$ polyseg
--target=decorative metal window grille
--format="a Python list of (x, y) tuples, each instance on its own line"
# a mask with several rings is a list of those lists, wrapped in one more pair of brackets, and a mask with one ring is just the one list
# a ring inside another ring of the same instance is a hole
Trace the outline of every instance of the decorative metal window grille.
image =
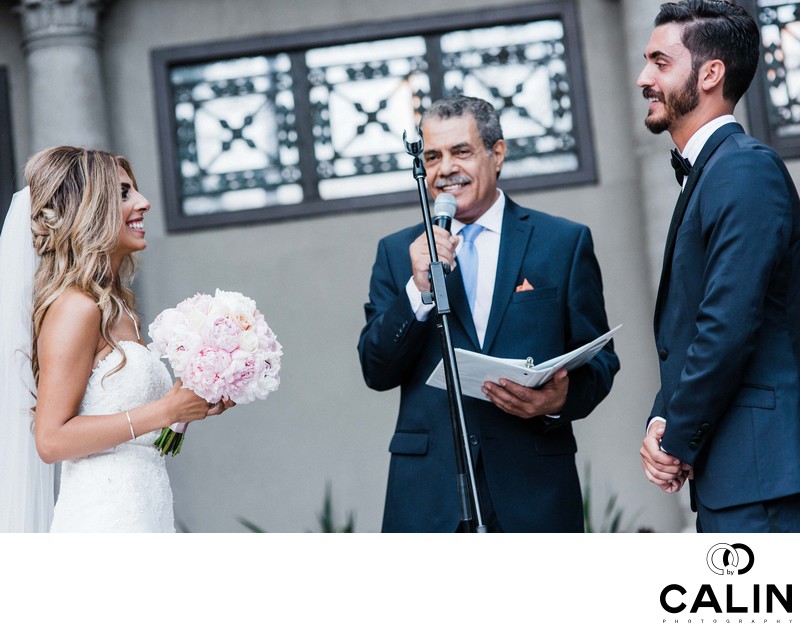
[(501, 8), (455, 16), (432, 16), (402, 23), (372, 24), (325, 31), (153, 51), (153, 66), (157, 93), (169, 230), (177, 230), (330, 212), (353, 211), (412, 203), (416, 198), (416, 185), (402, 140), (403, 131), (415, 128), (424, 109), (443, 95), (460, 92), (487, 99), (499, 110), (508, 148), (501, 186), (507, 191), (595, 182), (595, 174), (574, 1), (565, 1)]
[(791, 2), (771, 0), (742, 0), (738, 3), (744, 5), (756, 19), (761, 33), (762, 55), (756, 77), (747, 94), (748, 112), (752, 133), (766, 141), (785, 157), (800, 157), (800, 2)]
[(430, 91), (425, 58), (426, 46), (423, 37), (405, 37), (311, 49), (305, 55), (312, 113), (313, 152), (319, 197), (324, 200), (357, 197), (368, 191), (374, 194), (413, 189), (414, 180), (408, 177), (411, 160), (404, 150), (402, 130), (414, 127), (414, 100), (422, 101)]

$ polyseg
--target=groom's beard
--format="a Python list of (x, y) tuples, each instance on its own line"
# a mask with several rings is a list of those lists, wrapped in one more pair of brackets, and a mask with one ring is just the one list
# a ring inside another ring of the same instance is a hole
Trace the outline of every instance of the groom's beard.
[(647, 99), (656, 98), (664, 104), (664, 111), (660, 118), (655, 115), (648, 115), (645, 120), (646, 127), (654, 134), (659, 134), (669, 129), (677, 120), (693, 111), (699, 105), (699, 91), (697, 87), (697, 81), (699, 74), (697, 70), (693, 70), (682, 88), (678, 91), (665, 94), (656, 92), (650, 88), (643, 89), (643, 96)]

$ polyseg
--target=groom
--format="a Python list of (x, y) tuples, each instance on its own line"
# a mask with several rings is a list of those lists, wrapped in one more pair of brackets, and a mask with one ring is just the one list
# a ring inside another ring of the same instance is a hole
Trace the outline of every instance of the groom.
[(666, 492), (676, 492), (689, 477), (692, 503), (697, 512), (698, 532), (745, 532), (800, 531), (800, 201), (784, 163), (773, 150), (747, 135), (731, 114), (754, 76), (759, 56), (759, 30), (746, 10), (722, 1), (688, 0), (662, 5), (645, 56), (646, 64), (637, 81), (650, 105), (645, 124), (654, 133), (668, 131), (681, 154), (672, 156), (681, 189), (668, 235), (655, 313), (655, 337), (660, 362), (661, 382), (640, 453), (646, 477)]
[[(599, 270), (588, 227), (519, 206), (496, 187), (507, 149), (496, 110), (484, 100), (454, 95), (433, 104), (423, 117), (424, 159), (429, 190), (434, 199), (443, 192), (453, 193), (457, 207), (451, 233), (435, 226), (438, 257), (456, 268), (447, 276), (453, 346), (496, 356), (545, 360), (581, 346), (608, 331)], [(455, 459), (447, 392), (424, 384), (443, 354), (432, 305), (422, 304), (421, 292), (428, 291), (429, 252), (422, 223), (389, 236), (380, 242), (371, 280), (366, 322), (358, 346), (366, 384), (377, 390), (402, 389), (396, 430), (388, 450), (392, 453), (383, 524), (383, 531), (454, 532), (460, 523)], [(489, 531), (583, 531), (581, 492), (575, 464), (576, 443), (570, 422), (588, 415), (607, 394), (620, 365), (610, 343), (593, 360), (570, 374), (562, 371), (540, 389), (529, 389), (507, 381), (483, 384), (488, 401), (464, 396), (464, 408), (484, 521)], [(471, 252), (466, 252), (465, 238), (471, 242)], [(477, 264), (477, 273), (464, 273)]]

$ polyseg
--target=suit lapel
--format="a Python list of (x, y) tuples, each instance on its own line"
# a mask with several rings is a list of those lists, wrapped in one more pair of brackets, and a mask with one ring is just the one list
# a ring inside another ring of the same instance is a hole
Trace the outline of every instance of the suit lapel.
[(530, 214), (506, 197), (506, 206), (504, 212), (501, 234), (499, 255), (494, 287), (492, 304), (482, 349), (488, 351), (498, 331), (503, 318), (510, 302), (533, 228), (533, 223), (530, 218)]
[(681, 224), (690, 200), (702, 173), (704, 167), (710, 157), (723, 141), (730, 135), (734, 133), (744, 133), (743, 128), (737, 123), (729, 123), (716, 130), (705, 144), (688, 177), (684, 187), (677, 201), (670, 224), (666, 241), (660, 281), (656, 300), (655, 317), (656, 323), (665, 297), (671, 273), (671, 269), (677, 232)]

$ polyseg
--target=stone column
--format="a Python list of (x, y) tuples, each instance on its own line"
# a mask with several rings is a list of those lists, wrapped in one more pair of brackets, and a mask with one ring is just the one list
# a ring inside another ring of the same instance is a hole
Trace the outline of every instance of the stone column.
[(107, 0), (21, 0), (16, 9), (21, 16), (24, 34), (23, 48), (27, 61), (30, 113), (31, 147), (34, 152), (52, 145), (69, 144), (104, 149), (110, 149), (105, 92), (99, 51), (98, 16)]

